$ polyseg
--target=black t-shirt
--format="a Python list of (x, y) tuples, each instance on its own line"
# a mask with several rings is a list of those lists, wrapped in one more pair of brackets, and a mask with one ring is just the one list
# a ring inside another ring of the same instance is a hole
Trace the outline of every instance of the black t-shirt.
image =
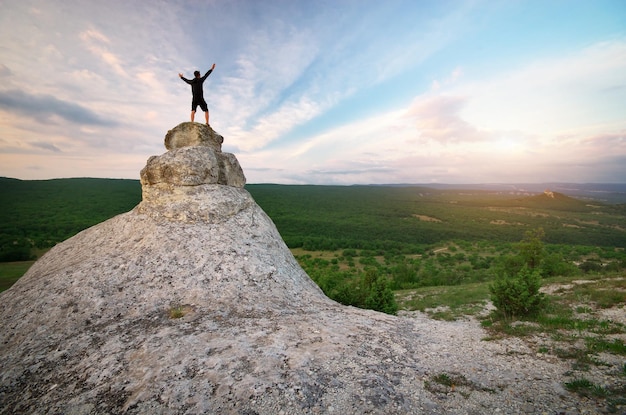
[(211, 69), (202, 77), (196, 78), (195, 76), (193, 79), (189, 80), (183, 77), (181, 77), (185, 82), (191, 85), (192, 89), (192, 94), (194, 99), (199, 99), (203, 98), (203, 83), (206, 79), (211, 73), (213, 69)]

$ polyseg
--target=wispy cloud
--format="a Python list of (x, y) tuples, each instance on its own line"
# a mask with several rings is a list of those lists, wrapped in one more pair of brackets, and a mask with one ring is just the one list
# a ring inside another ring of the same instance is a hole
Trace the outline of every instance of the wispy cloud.
[[(286, 135), (296, 127), (307, 123), (328, 111), (361, 90), (373, 87), (418, 65), (446, 44), (453, 35), (441, 36), (441, 24), (455, 23), (464, 12), (464, 7), (436, 21), (425, 18), (411, 8), (405, 8), (406, 14), (401, 19), (424, 25), (391, 27), (384, 29), (388, 36), (390, 31), (398, 36), (392, 44), (377, 30), (373, 30), (385, 16), (394, 16), (405, 7), (395, 2), (366, 7), (342, 7), (341, 12), (328, 10), (321, 6), (321, 11), (297, 22), (289, 23), (275, 19), (271, 26), (250, 34), (251, 41), (237, 60), (237, 76), (229, 76), (215, 91), (220, 97), (218, 114), (230, 111), (230, 121), (235, 124), (228, 132), (243, 150), (255, 151)], [(452, 25), (448, 33), (453, 33), (457, 26)]]
[(480, 131), (475, 127), (461, 118), (461, 112), (466, 104), (467, 99), (459, 96), (447, 96), (440, 95), (434, 96), (418, 97), (408, 110), (406, 116), (414, 121), (416, 130), (416, 138), (420, 141), (427, 141), (431, 140), (443, 143), (466, 142), (483, 141), (491, 138), (491, 134), (485, 131)]
[(466, 82), (448, 90), (448, 92), (468, 97), (467, 104), (461, 116), (481, 126), (488, 126), (493, 129), (517, 129), (529, 131), (557, 133), (565, 130), (585, 128), (592, 124), (598, 126), (610, 119), (615, 119), (620, 103), (626, 102), (626, 90), (619, 87), (626, 85), (626, 39), (602, 42), (587, 46), (583, 49), (560, 56), (531, 62), (514, 70), (490, 76), (486, 79)]
[(47, 150), (58, 153), (62, 151), (61, 150), (53, 144), (48, 142), (34, 142), (30, 144), (41, 149)]
[(13, 74), (9, 67), (1, 63), (0, 64), (0, 77), (7, 77)]
[[(572, 107), (586, 108), (582, 102), (568, 102), (566, 98), (574, 96), (594, 96), (608, 90), (605, 85), (619, 85), (622, 77), (619, 42), (611, 45), (601, 44), (588, 47), (576, 55), (534, 63), (489, 80), (477, 81), (461, 79), (460, 68), (414, 100), (409, 107), (337, 127), (323, 133), (311, 136), (298, 144), (278, 151), (286, 162), (291, 157), (294, 161), (284, 175), (295, 181), (308, 179), (313, 182), (351, 183), (358, 176), (364, 182), (401, 182), (466, 181), (468, 173), (474, 180), (489, 181), (583, 181), (595, 180), (620, 181), (626, 180), (626, 168), (618, 163), (626, 156), (625, 130), (604, 122), (602, 114), (590, 114), (573, 122), (582, 127), (575, 130), (564, 119), (577, 113)], [(538, 124), (540, 120), (555, 113), (561, 122), (550, 129)], [(546, 97), (555, 105), (547, 115), (540, 99), (550, 84), (550, 93)], [(477, 102), (490, 104), (477, 117), (473, 117)], [(353, 168), (356, 160), (370, 168)], [(592, 167), (602, 166), (603, 174), (597, 174)], [(596, 79), (605, 72), (611, 74), (606, 79)], [(621, 93), (619, 88), (611, 88), (609, 94)], [(567, 75), (558, 78), (557, 73), (568, 71)], [(307, 160), (313, 168), (301, 167)], [(610, 111), (615, 107), (600, 102)], [(590, 95), (583, 94), (591, 89), (595, 92)], [(525, 112), (519, 110), (520, 106), (529, 109)], [(516, 121), (502, 122), (503, 118)], [(596, 62), (602, 56), (604, 61)]]
[(80, 38), (84, 43), (87, 49), (112, 69), (116, 74), (124, 77), (128, 77), (128, 74), (124, 68), (120, 58), (109, 50), (108, 46), (110, 43), (109, 39), (101, 33), (92, 29), (81, 33)]

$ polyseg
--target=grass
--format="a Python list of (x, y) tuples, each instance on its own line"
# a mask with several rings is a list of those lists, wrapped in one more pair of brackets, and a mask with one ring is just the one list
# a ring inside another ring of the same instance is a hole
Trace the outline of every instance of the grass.
[(607, 387), (596, 384), (584, 377), (580, 377), (564, 384), (567, 390), (585, 398), (591, 398), (606, 399), (607, 406), (606, 408), (606, 412), (611, 413), (621, 413), (621, 412), (626, 404), (626, 385), (622, 383), (621, 385)]
[(168, 311), (168, 317), (171, 319), (176, 319), (184, 317), (186, 313), (186, 310), (184, 306), (172, 306)]
[(4, 291), (10, 288), (32, 265), (35, 261), (25, 261), (21, 262), (12, 262), (0, 263), (0, 292)]
[[(424, 385), (426, 389), (433, 393), (446, 393), (458, 391), (463, 397), (468, 398), (471, 391), (480, 391), (494, 393), (495, 390), (478, 385), (471, 381), (461, 374), (449, 374), (444, 372), (431, 376), (430, 379), (425, 381)], [(460, 387), (463, 390), (459, 390)]]
[(579, 378), (565, 383), (566, 390), (577, 393), (579, 396), (590, 397), (606, 397), (608, 393), (606, 388), (596, 385), (587, 379), (585, 378)]
[(396, 298), (401, 309), (410, 310), (417, 310), (428, 313), (433, 318), (443, 320), (454, 320), (464, 315), (474, 315), (483, 310), (489, 298), (489, 283), (474, 283), (456, 286), (436, 287), (426, 287), (410, 290), (404, 290), (396, 292)]
[(585, 340), (586, 346), (588, 351), (593, 353), (606, 352), (613, 354), (620, 355), (626, 355), (626, 346), (622, 340), (620, 339), (607, 340), (606, 338), (602, 337), (587, 337)]

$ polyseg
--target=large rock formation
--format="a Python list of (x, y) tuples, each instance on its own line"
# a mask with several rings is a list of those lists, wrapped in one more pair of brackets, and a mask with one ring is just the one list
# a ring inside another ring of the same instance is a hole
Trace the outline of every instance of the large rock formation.
[(243, 188), (245, 177), (234, 155), (221, 152), (222, 138), (206, 126), (184, 122), (166, 135), (166, 154), (150, 158), (141, 173), (143, 200), (136, 208), (82, 232), (48, 251), (13, 287), (0, 296), (0, 412), (39, 414), (197, 414), (230, 413), (242, 414), (341, 413), (411, 413), (420, 405), (420, 380), (416, 379), (415, 355), (410, 344), (417, 338), (408, 320), (339, 305), (327, 298), (298, 265), (271, 221)]

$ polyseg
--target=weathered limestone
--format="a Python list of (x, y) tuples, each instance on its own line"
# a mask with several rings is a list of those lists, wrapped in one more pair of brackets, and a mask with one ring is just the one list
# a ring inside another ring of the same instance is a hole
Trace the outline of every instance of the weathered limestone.
[(169, 130), (165, 137), (164, 143), (167, 150), (171, 150), (189, 146), (207, 146), (218, 152), (221, 152), (221, 145), (224, 140), (222, 136), (218, 134), (211, 128), (205, 125), (191, 122), (186, 122), (180, 124), (171, 130)]
[[(228, 218), (254, 203), (247, 192), (243, 190), (246, 180), (242, 169), (234, 155), (229, 153), (223, 153), (220, 148), (224, 138), (205, 125), (194, 123), (183, 123), (166, 133), (165, 144), (170, 150), (162, 155), (150, 157), (140, 173), (142, 188), (142, 202), (135, 210), (152, 216), (182, 221), (208, 220), (212, 221)], [(233, 188), (242, 190), (236, 192)]]
[(176, 186), (194, 186), (204, 184), (218, 184), (237, 187), (244, 187), (246, 179), (243, 172), (235, 156), (229, 153), (222, 153), (221, 148), (223, 137), (217, 134), (208, 126), (195, 123), (183, 123), (168, 132), (165, 139), (165, 144), (169, 151), (161, 156), (153, 156), (148, 159), (147, 164), (140, 172), (142, 187), (147, 187), (160, 184), (168, 184)]

